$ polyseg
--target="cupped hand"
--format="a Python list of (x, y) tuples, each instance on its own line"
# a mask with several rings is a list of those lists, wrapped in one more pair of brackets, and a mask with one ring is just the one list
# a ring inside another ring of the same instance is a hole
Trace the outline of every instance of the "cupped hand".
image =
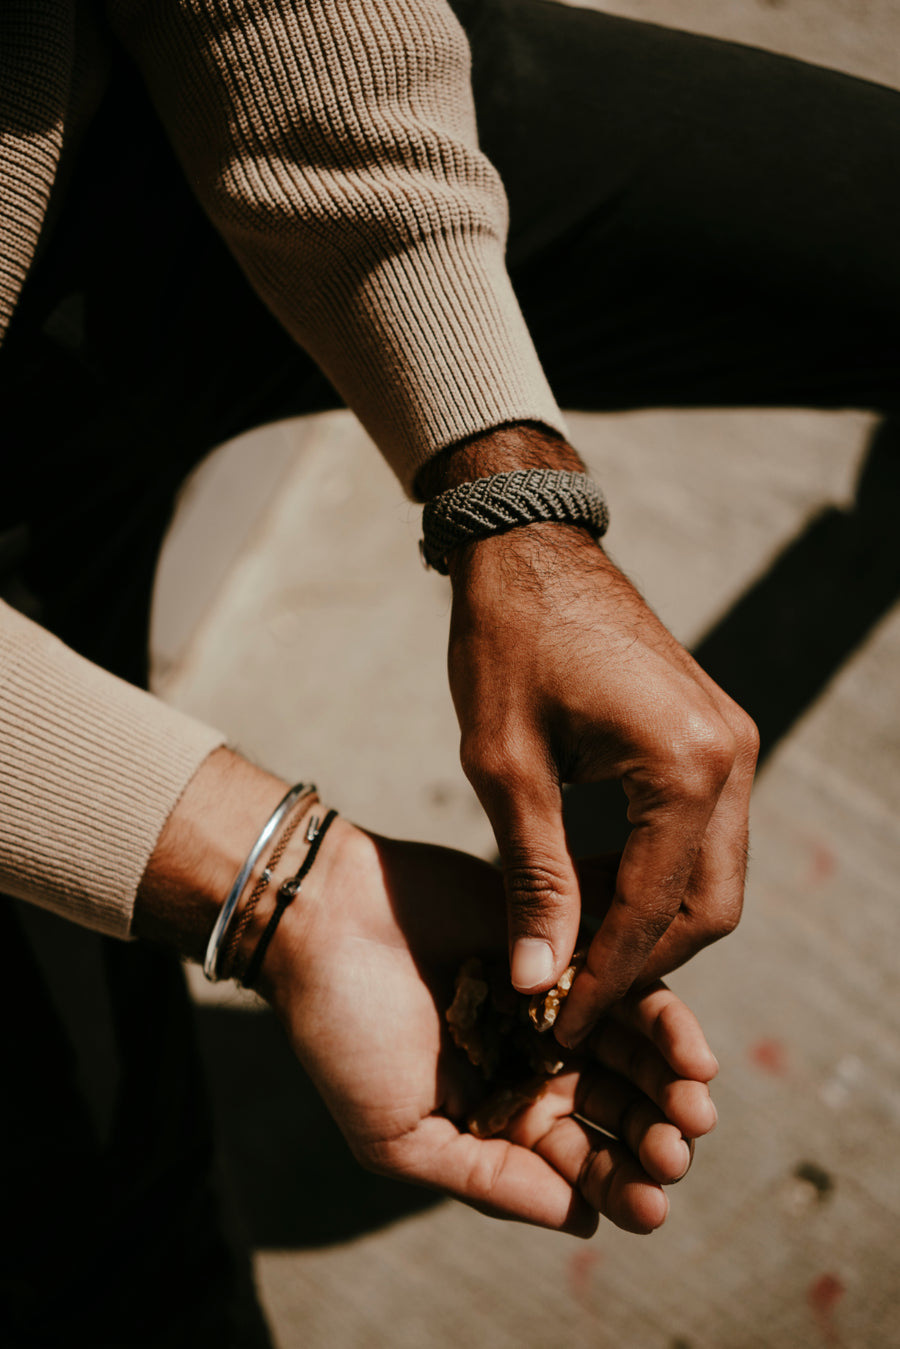
[(608, 911), (558, 1023), (557, 1033), (563, 1044), (574, 1045), (636, 981), (648, 984), (733, 928), (741, 914), (747, 846), (749, 801), (758, 743), (754, 724), (711, 680), (667, 631), (600, 547), (581, 529), (546, 522), (512, 530), (457, 549), (451, 560), (453, 599), (449, 651), (450, 685), (460, 724), (462, 763), (494, 828), (506, 879), (512, 980), (521, 991), (548, 989), (568, 963), (578, 934), (583, 899), (576, 869), (567, 847), (562, 814), (562, 784), (615, 779), (622, 781), (631, 828)]
[(374, 837), (338, 818), (298, 899), (287, 910), (263, 965), (263, 990), (285, 1025), (290, 1039), (360, 1162), (372, 1170), (442, 1190), (486, 1212), (584, 1236), (592, 1234), (601, 1213), (626, 1230), (647, 1232), (664, 1222), (669, 1203), (661, 1186), (682, 1176), (690, 1161), (686, 1141), (712, 1129), (716, 1116), (706, 1087), (717, 1068), (699, 1026), (687, 1008), (662, 984), (624, 999), (540, 1099), (517, 1116), (503, 1137), (480, 1140), (465, 1131), (464, 1116), (485, 1090), (477, 1074), (449, 1041), (443, 1016), (459, 965), (472, 954), (498, 955), (506, 946), (503, 886), (494, 868), (460, 852)]

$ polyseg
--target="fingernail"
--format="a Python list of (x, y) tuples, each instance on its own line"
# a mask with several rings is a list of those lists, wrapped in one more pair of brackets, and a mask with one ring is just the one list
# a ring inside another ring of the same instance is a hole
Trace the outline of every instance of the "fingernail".
[(554, 966), (553, 952), (549, 943), (541, 939), (521, 938), (514, 943), (511, 965), (511, 976), (513, 985), (519, 992), (529, 992), (549, 983), (553, 976)]
[(687, 1175), (691, 1167), (693, 1161), (695, 1148), (695, 1140), (684, 1138), (683, 1140), (685, 1149), (686, 1159), (686, 1163), (683, 1170), (680, 1174), (672, 1183), (677, 1183)]
[(575, 1050), (582, 1044), (589, 1034), (591, 1027), (580, 1027), (576, 1032), (566, 1031), (564, 1035), (560, 1029), (558, 1023), (554, 1030), (557, 1041), (564, 1049)]

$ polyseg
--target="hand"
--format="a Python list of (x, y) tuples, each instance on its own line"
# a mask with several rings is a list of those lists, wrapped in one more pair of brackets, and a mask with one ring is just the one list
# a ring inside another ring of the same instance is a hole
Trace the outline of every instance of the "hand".
[[(451, 999), (456, 969), (472, 953), (495, 954), (505, 948), (505, 913), (500, 875), (488, 865), (459, 852), (372, 837), (337, 819), (298, 900), (287, 909), (263, 965), (263, 990), (283, 1022), (293, 1045), (362, 1165), (388, 1175), (440, 1189), (486, 1212), (588, 1237), (602, 1213), (628, 1231), (649, 1232), (665, 1221), (669, 1203), (660, 1185), (680, 1178), (690, 1162), (685, 1140), (709, 1132), (716, 1119), (706, 1086), (717, 1067), (694, 1017), (662, 984), (625, 1000), (601, 1026), (595, 1039), (539, 1100), (516, 1117), (504, 1138), (479, 1140), (459, 1128), (459, 1122), (485, 1088), (446, 1034), (443, 1011)], [(616, 1143), (573, 1119), (574, 1112), (623, 1137)]]
[[(656, 979), (735, 927), (742, 909), (749, 801), (758, 743), (754, 724), (704, 673), (657, 619), (623, 575), (582, 529), (537, 523), (456, 550), (450, 559), (453, 597), (449, 653), (450, 684), (461, 728), (462, 763), (494, 827), (506, 879), (512, 978), (520, 990), (542, 990), (552, 985), (569, 960), (578, 931), (582, 897), (563, 829), (561, 784), (617, 778), (623, 783), (631, 832), (622, 857), (613, 899), (556, 1029), (561, 1042), (572, 1045), (636, 982)], [(495, 433), (453, 454), (429, 490), (516, 466), (581, 467), (574, 450), (523, 428)]]
[[(370, 837), (338, 817), (298, 898), (286, 909), (262, 965), (262, 987), (358, 1158), (370, 1168), (447, 1191), (485, 1211), (589, 1236), (601, 1212), (629, 1230), (648, 1231), (663, 1222), (669, 1205), (659, 1185), (682, 1175), (689, 1160), (684, 1140), (707, 1133), (716, 1119), (706, 1086), (718, 1067), (692, 1014), (662, 985), (626, 998), (542, 1099), (516, 1117), (506, 1139), (478, 1140), (457, 1126), (485, 1088), (449, 1040), (443, 1017), (460, 963), (472, 955), (496, 956), (505, 946), (505, 914), (500, 876), (487, 864), (455, 851)], [(137, 935), (165, 942), (200, 961), (225, 893), (286, 784), (223, 748), (210, 755), (188, 784), (161, 834), (137, 892), (133, 928)], [(239, 954), (242, 969), (268, 920), (266, 909), (255, 913)], [(282, 860), (284, 875), (292, 875), (305, 852), (303, 821)], [(622, 1136), (624, 1144), (607, 1141), (572, 1119), (572, 1111)], [(602, 863), (590, 869), (601, 909), (609, 898)]]

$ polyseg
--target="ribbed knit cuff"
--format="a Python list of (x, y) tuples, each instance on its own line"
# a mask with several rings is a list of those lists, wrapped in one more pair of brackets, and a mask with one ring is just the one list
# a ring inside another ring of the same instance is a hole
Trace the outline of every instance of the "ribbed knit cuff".
[(163, 826), (193, 773), (224, 736), (84, 660), (38, 626), (0, 602), (0, 889), (114, 937), (128, 937), (135, 893)]
[(74, 5), (35, 5), (29, 0), (4, 0), (0, 64), (0, 104), (2, 188), (0, 195), (0, 339), (5, 332), (35, 254), (62, 147), (63, 121), (68, 99), (74, 41)]
[(382, 260), (363, 276), (346, 270), (327, 291), (328, 321), (316, 326), (317, 357), (328, 376), (354, 410), (410, 495), (418, 469), (442, 449), (495, 427), (522, 421), (540, 423), (567, 438), (566, 424), (548, 384), (506, 272), (501, 244), (446, 233)]
[(120, 36), (140, 65), (194, 191), (259, 295), (293, 336), (318, 362), (374, 438), (408, 492), (421, 465), (443, 448), (502, 424), (533, 420), (565, 435), (564, 423), (548, 386), (505, 270), (507, 203), (499, 177), (478, 148), (467, 39), (445, 0), (230, 0), (135, 4), (112, 0), (110, 11)]

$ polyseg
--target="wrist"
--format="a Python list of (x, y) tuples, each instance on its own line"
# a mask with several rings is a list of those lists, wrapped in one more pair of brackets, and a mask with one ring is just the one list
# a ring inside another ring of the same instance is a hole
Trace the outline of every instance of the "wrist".
[[(314, 987), (334, 949), (334, 921), (341, 908), (342, 872), (346, 870), (349, 855), (352, 868), (355, 841), (365, 837), (357, 828), (337, 815), (301, 888), (284, 910), (265, 953), (254, 990), (270, 1004), (286, 1025), (292, 1026), (299, 1002)], [(285, 879), (296, 875), (309, 849), (306, 833), (313, 816), (323, 821), (329, 808), (318, 801), (307, 814), (297, 832), (297, 842), (285, 856), (284, 863), (250, 922), (235, 963), (238, 976), (245, 969), (265, 931), (275, 909), (279, 884)], [(302, 1036), (302, 1028), (294, 1027), (295, 1034)]]
[[(192, 778), (165, 825), (142, 878), (136, 897), (132, 928), (135, 935), (169, 944), (188, 957), (201, 962), (216, 918), (236, 876), (267, 819), (286, 791), (284, 782), (227, 749), (218, 749), (208, 756)], [(266, 862), (261, 857), (258, 872)]]
[(520, 468), (549, 468), (580, 472), (586, 471), (582, 459), (571, 446), (554, 432), (542, 426), (528, 423), (517, 424), (497, 428), (444, 450), (423, 466), (416, 478), (414, 488), (417, 499), (426, 501), (465, 482)]
[(240, 908), (226, 945), (221, 975), (264, 993), (266, 975), (278, 961), (269, 955), (274, 945), (280, 950), (286, 933), (291, 932), (296, 939), (298, 928), (302, 930), (308, 910), (307, 901), (317, 884), (310, 871), (324, 865), (319, 856), (332, 827), (337, 823), (337, 813), (321, 803), (315, 792), (301, 802), (254, 888)]

